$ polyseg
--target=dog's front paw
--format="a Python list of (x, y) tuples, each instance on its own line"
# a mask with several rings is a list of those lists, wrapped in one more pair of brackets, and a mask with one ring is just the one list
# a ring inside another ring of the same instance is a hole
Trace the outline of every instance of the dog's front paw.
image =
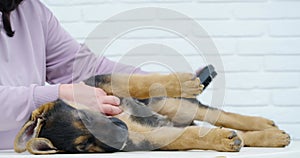
[(222, 131), (219, 135), (220, 139), (216, 141), (220, 141), (220, 145), (217, 149), (218, 151), (235, 152), (240, 151), (241, 147), (243, 146), (242, 144), (242, 140), (237, 134), (235, 131), (226, 130), (222, 130)]
[(224, 129), (223, 129), (218, 128), (214, 129), (208, 133), (210, 141), (211, 149), (219, 151), (230, 152), (236, 152), (240, 151), (241, 147), (243, 146), (243, 142), (241, 138), (242, 137), (239, 137), (235, 131), (228, 130)]
[(172, 95), (175, 97), (194, 98), (203, 91), (204, 86), (200, 83), (200, 79), (193, 74), (191, 73), (173, 73), (175, 74), (170, 74), (169, 79), (169, 83), (174, 85), (169, 87), (175, 88), (175, 92), (174, 90)]
[(281, 130), (276, 130), (276, 129), (274, 130), (256, 131), (251, 131), (243, 133), (242, 132), (242, 136), (245, 142), (245, 146), (256, 147), (284, 147), (290, 144), (290, 136), (285, 132)]
[(268, 137), (270, 137), (267, 142), (270, 144), (267, 144), (271, 147), (284, 147), (290, 144), (290, 138), (289, 133), (288, 135), (285, 131), (279, 130), (268, 130), (270, 131), (265, 131), (265, 135)]
[(269, 119), (268, 119), (261, 117), (255, 117), (253, 121), (253, 124), (251, 125), (252, 127), (255, 131), (262, 130), (273, 130), (278, 129), (278, 128), (275, 123), (275, 122)]

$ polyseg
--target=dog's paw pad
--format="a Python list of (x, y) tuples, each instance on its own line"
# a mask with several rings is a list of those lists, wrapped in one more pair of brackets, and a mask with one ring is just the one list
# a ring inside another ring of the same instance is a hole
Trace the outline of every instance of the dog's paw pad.
[(214, 137), (215, 141), (216, 140), (215, 144), (219, 144), (220, 145), (216, 146), (216, 150), (219, 151), (232, 152), (236, 152), (240, 151), (240, 150), (243, 145), (242, 139), (238, 136), (238, 134), (234, 131), (223, 129), (218, 129), (214, 131), (216, 135)]
[[(224, 151), (232, 151), (237, 152), (235, 151), (240, 151), (240, 150), (242, 146), (242, 142), (241, 137), (240, 139), (235, 131), (231, 131), (231, 133), (227, 138), (229, 139), (224, 141), (225, 149), (228, 149)], [(228, 146), (227, 144), (228, 142)]]
[(234, 131), (232, 131), (230, 135), (229, 134), (228, 139), (232, 139), (237, 136), (237, 133)]

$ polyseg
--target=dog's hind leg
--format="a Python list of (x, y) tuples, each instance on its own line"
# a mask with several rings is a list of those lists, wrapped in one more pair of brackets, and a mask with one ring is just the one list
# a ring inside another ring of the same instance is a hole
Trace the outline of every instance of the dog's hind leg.
[(162, 97), (159, 97), (155, 98), (150, 98), (147, 105), (154, 111), (162, 115), (166, 116), (173, 122), (175, 126), (182, 126), (182, 127), (190, 125), (197, 116), (198, 115), (202, 115), (198, 113), (203, 111), (198, 111), (198, 107), (197, 105), (192, 103), (185, 99), (173, 98)]
[(273, 121), (260, 117), (247, 116), (234, 113), (226, 112), (222, 110), (204, 105), (195, 99), (166, 98), (157, 98), (150, 101), (149, 106), (155, 111), (163, 115), (167, 116), (176, 123), (185, 125), (192, 122), (194, 120), (206, 121), (216, 126), (224, 127), (234, 129), (245, 131), (256, 131), (268, 129), (277, 129)]
[(184, 128), (174, 127), (172, 123), (168, 123), (168, 120), (161, 116), (152, 112), (150, 108), (135, 100), (126, 98), (122, 100), (122, 105), (124, 112), (116, 116), (114, 116), (126, 123), (128, 130), (128, 140), (124, 149), (125, 151), (148, 150), (155, 150), (159, 149), (166, 150), (178, 150), (201, 149), (208, 149), (222, 151), (238, 151), (241, 146), (241, 141), (235, 132), (228, 130), (218, 128), (210, 129), (193, 126), (189, 126)]

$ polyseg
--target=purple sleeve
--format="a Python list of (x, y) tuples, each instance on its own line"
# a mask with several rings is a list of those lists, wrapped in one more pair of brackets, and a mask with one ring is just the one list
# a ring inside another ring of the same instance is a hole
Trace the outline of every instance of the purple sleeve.
[(49, 83), (73, 83), (79, 82), (85, 79), (94, 75), (101, 74), (106, 74), (114, 72), (128, 73), (132, 72), (139, 73), (145, 73), (140, 68), (136, 69), (132, 66), (127, 65), (114, 62), (102, 56), (98, 57), (93, 53), (84, 45), (80, 44), (65, 31), (59, 23), (53, 14), (44, 6), (48, 19), (46, 39), (47, 44), (46, 47), (47, 54), (46, 63), (47, 68), (46, 69), (47, 78), (46, 78)]
[(5, 131), (19, 127), (28, 119), (28, 115), (36, 108), (42, 104), (46, 102), (53, 101), (58, 98), (58, 89), (59, 85), (47, 86), (42, 86), (32, 85), (28, 87), (18, 87), (4, 86), (0, 86), (0, 98), (1, 102), (0, 111), (2, 112), (0, 122), (0, 131), (5, 130)]

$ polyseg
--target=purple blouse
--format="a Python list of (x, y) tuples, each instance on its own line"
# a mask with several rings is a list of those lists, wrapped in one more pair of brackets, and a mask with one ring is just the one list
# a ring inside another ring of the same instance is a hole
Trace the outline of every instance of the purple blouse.
[[(44, 6), (39, 0), (24, 0), (17, 9), (11, 13), (11, 20), (12, 26), (15, 31), (15, 37), (9, 38), (4, 31), (0, 11), (0, 104), (0, 149), (12, 149), (14, 138), (21, 127), (27, 120), (34, 109), (45, 103), (58, 99), (58, 91), (60, 83), (71, 83), (73, 81), (77, 82), (95, 74), (100, 74), (111, 73), (116, 64), (104, 57), (96, 57), (85, 45), (81, 45), (64, 30), (49, 9)], [(81, 64), (85, 62), (84, 67), (73, 67), (75, 55)], [(125, 66), (122, 72), (131, 71), (133, 67)], [(47, 81), (50, 85), (44, 85)], [(142, 72), (139, 68), (137, 72)]]

